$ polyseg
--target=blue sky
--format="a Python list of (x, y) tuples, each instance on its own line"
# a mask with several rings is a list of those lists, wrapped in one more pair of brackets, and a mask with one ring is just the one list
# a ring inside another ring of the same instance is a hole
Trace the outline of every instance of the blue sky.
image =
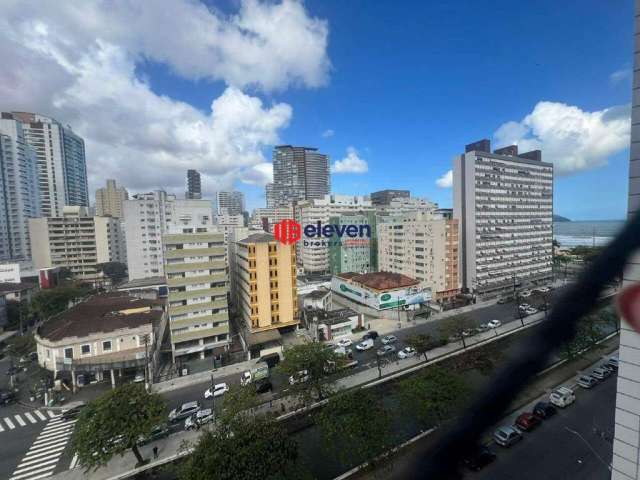
[[(507, 1), (421, 1), (307, 0), (297, 14), (313, 34), (313, 43), (295, 50), (295, 40), (285, 58), (266, 47), (240, 65), (220, 61), (233, 47), (217, 52), (216, 60), (191, 37), (193, 23), (177, 21), (190, 15), (201, 18), (205, 30), (214, 22), (241, 23), (240, 35), (254, 33), (251, 19), (267, 18), (269, 4), (255, 0), (208, 2), (210, 16), (194, 13), (193, 3), (171, 0), (166, 8), (168, 20), (141, 5), (135, 13), (124, 3), (107, 13), (94, 11), (91, 32), (84, 24), (70, 28), (73, 15), (22, 6), (5, 30), (36, 20), (51, 26), (65, 26), (68, 37), (55, 38), (59, 29), (49, 28), (48, 35), (36, 39), (60, 49), (57, 55), (44, 56), (49, 50), (28, 44), (15, 47), (24, 57), (9, 58), (18, 68), (52, 69), (51, 78), (60, 78), (58, 89), (27, 96), (24, 85), (13, 90), (0, 74), (0, 94), (17, 100), (10, 107), (51, 112), (72, 124), (87, 140), (92, 188), (99, 186), (107, 174), (134, 191), (158, 186), (181, 191), (185, 167), (194, 165), (205, 173), (208, 192), (232, 184), (246, 193), (249, 207), (262, 206), (265, 197), (257, 173), (264, 173), (273, 142), (313, 146), (330, 155), (333, 162), (343, 159), (351, 147), (367, 166), (367, 172), (332, 174), (334, 193), (365, 194), (384, 188), (403, 188), (451, 207), (451, 189), (437, 187), (436, 180), (450, 169), (452, 158), (471, 142), (488, 136), (496, 147), (513, 140), (524, 146), (543, 146), (543, 158), (557, 163), (555, 212), (576, 219), (624, 218), (626, 207), (628, 156), (628, 112), (631, 84), (633, 2), (592, 0), (519, 2)], [(250, 145), (237, 137), (249, 127), (241, 121), (248, 101), (258, 100), (249, 132), (260, 138)], [(162, 138), (163, 118), (169, 118), (167, 130), (188, 122), (189, 133), (178, 138)], [(114, 32), (114, 18), (136, 18), (138, 33)], [(140, 140), (119, 140), (128, 119), (142, 132)], [(81, 55), (63, 50), (75, 40), (96, 63), (88, 68)], [(212, 119), (213, 126), (201, 135), (217, 138), (212, 147), (196, 134), (198, 124)], [(211, 112), (212, 100), (228, 106), (218, 124)], [(99, 85), (115, 85), (109, 99), (86, 79), (94, 77)], [(278, 74), (279, 58), (289, 79), (265, 80), (259, 77)], [(257, 36), (286, 37), (288, 29), (263, 32), (258, 28)], [(223, 146), (228, 138), (236, 149), (228, 153)], [(236, 154), (244, 170), (233, 170)], [(76, 61), (83, 75), (67, 65)], [(121, 92), (115, 79), (127, 80)], [(96, 134), (98, 116), (105, 126)], [(225, 41), (224, 32), (210, 42)], [(498, 139), (493, 135), (505, 124)], [(176, 21), (163, 28), (162, 21)]]

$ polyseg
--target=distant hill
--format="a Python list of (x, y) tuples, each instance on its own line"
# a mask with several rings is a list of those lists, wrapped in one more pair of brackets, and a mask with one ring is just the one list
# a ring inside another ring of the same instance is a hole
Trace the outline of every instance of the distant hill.
[(553, 222), (571, 222), (571, 220), (570, 219), (559, 215), (553, 214)]

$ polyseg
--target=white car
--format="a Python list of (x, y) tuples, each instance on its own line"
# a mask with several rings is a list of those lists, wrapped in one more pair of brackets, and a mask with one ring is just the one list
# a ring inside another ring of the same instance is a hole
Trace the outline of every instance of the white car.
[(535, 308), (531, 307), (524, 309), (525, 314), (530, 315), (532, 315), (538, 312), (539, 311)]
[(197, 429), (204, 425), (213, 421), (214, 419), (214, 414), (212, 409), (203, 409), (187, 418), (184, 425), (185, 430)]
[(308, 370), (302, 370), (297, 372), (289, 377), (289, 381), (290, 385), (295, 385), (295, 384), (307, 382), (310, 378)]
[(527, 298), (531, 296), (531, 292), (527, 290), (523, 290), (523, 291), (519, 293), (519, 296), (523, 298)]
[(562, 386), (557, 388), (550, 394), (549, 399), (550, 403), (561, 408), (564, 408), (575, 402), (576, 397), (572, 389)]
[(370, 349), (374, 347), (374, 341), (370, 339), (367, 339), (360, 343), (361, 344), (356, 345), (356, 349), (359, 351), (365, 351)]
[(222, 384), (218, 384), (214, 385), (213, 390), (210, 388), (205, 391), (204, 396), (205, 399), (208, 399), (212, 397), (218, 397), (229, 391), (229, 386), (225, 383), (220, 383)]
[(495, 319), (488, 322), (487, 325), (490, 328), (497, 328), (501, 326), (502, 324), (499, 320)]
[(549, 287), (546, 287), (545, 286), (537, 288), (537, 291), (541, 293), (546, 293), (550, 291)]
[(387, 345), (393, 343), (394, 343), (397, 341), (397, 337), (393, 335), (388, 335), (381, 338), (381, 340), (382, 344)]
[(403, 359), (409, 358), (414, 356), (417, 354), (416, 350), (412, 347), (406, 347), (404, 348), (398, 352), (398, 358)]
[(337, 346), (340, 347), (345, 348), (350, 346), (353, 345), (353, 341), (351, 339), (345, 338), (346, 339), (342, 339), (337, 342)]

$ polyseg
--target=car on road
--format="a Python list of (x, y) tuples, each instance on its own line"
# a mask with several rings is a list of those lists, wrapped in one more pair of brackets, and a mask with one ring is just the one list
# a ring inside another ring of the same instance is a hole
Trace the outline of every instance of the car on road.
[(523, 298), (527, 298), (531, 296), (532, 294), (532, 292), (528, 290), (522, 290), (519, 294), (519, 296)]
[(524, 313), (527, 315), (532, 315), (538, 312), (538, 310), (537, 309), (533, 307), (530, 307), (526, 309), (525, 308)]
[(615, 369), (610, 364), (606, 363), (601, 363), (598, 368), (604, 369), (605, 370), (609, 372), (609, 375), (611, 375), (615, 373)]
[(418, 353), (417, 352), (413, 347), (407, 346), (398, 352), (398, 358), (403, 359), (409, 358), (414, 356)]
[(386, 335), (381, 338), (381, 342), (385, 345), (397, 342), (397, 337), (393, 335)]
[(501, 326), (502, 324), (500, 320), (495, 319), (488, 322), (487, 325), (490, 328), (497, 328)]
[(0, 406), (5, 406), (15, 402), (15, 393), (11, 391), (7, 390), (0, 390)]
[(340, 347), (344, 348), (349, 347), (353, 345), (353, 341), (351, 339), (345, 338), (344, 339), (340, 339), (337, 343), (337, 346)]
[(526, 309), (531, 307), (531, 305), (527, 303), (522, 303), (517, 307), (522, 310), (526, 310)]
[(369, 330), (365, 335), (363, 335), (362, 339), (363, 341), (369, 339), (374, 340), (378, 338), (379, 336), (378, 332), (373, 330)]
[(273, 386), (271, 382), (267, 380), (257, 384), (256, 387), (256, 393), (261, 394), (263, 394), (273, 390)]
[(549, 401), (555, 406), (562, 408), (564, 408), (574, 403), (576, 398), (574, 393), (571, 389), (567, 387), (561, 386), (552, 391), (549, 396)]
[(538, 418), (543, 419), (548, 419), (557, 413), (557, 409), (551, 404), (547, 402), (542, 401), (535, 404), (533, 410), (533, 414), (537, 416)]
[(361, 351), (365, 351), (370, 349), (374, 347), (374, 341), (371, 339), (366, 339), (360, 343), (356, 346), (356, 350)]
[(523, 412), (516, 418), (515, 423), (516, 426), (524, 431), (528, 432), (532, 430), (536, 427), (541, 423), (540, 419), (531, 412)]
[(391, 345), (384, 345), (384, 346), (377, 350), (377, 355), (381, 357), (381, 356), (385, 356), (390, 354), (396, 351), (396, 350), (395, 346)]
[(485, 323), (478, 325), (478, 331), (481, 332), (479, 333), (484, 332), (490, 329), (486, 323)]
[(616, 370), (618, 369), (619, 365), (619, 357), (617, 356), (613, 356), (609, 358), (607, 362), (608, 364), (609, 365)]
[(465, 329), (461, 332), (463, 337), (469, 337), (474, 335), (480, 331), (474, 328), (473, 328), (471, 329)]
[(496, 454), (487, 447), (485, 446), (481, 446), (474, 450), (468, 455), (463, 458), (463, 464), (469, 469), (473, 471), (480, 471), (482, 468), (491, 463), (496, 459)]
[(301, 383), (307, 382), (310, 378), (308, 370), (305, 369), (297, 372), (289, 377), (289, 381), (290, 385), (295, 385)]
[(581, 387), (587, 389), (593, 388), (598, 383), (597, 379), (589, 375), (582, 375), (577, 379), (576, 383)]
[(192, 401), (182, 404), (181, 406), (174, 409), (169, 412), (168, 418), (169, 422), (174, 423), (182, 420), (187, 418), (196, 413), (201, 409), (200, 403), (197, 401)]
[(513, 301), (513, 297), (509, 296), (505, 296), (498, 299), (497, 304), (504, 304), (509, 303)]
[(218, 397), (229, 391), (229, 386), (225, 383), (221, 383), (219, 384), (215, 384), (213, 388), (214, 389), (210, 388), (205, 391), (204, 396), (205, 399), (208, 399), (212, 397)]
[(590, 375), (600, 381), (604, 380), (610, 376), (611, 372), (607, 369), (601, 367), (597, 367), (592, 371)]
[(521, 433), (517, 431), (514, 427), (510, 426), (502, 426), (495, 430), (493, 434), (494, 441), (499, 445), (505, 447), (509, 447), (522, 439)]
[(61, 420), (66, 421), (77, 418), (82, 410), (86, 407), (86, 402), (77, 402), (76, 404), (62, 413)]
[(154, 441), (165, 438), (170, 434), (170, 430), (167, 424), (161, 424), (157, 425), (153, 428), (148, 436), (144, 437), (141, 436), (138, 441), (138, 445), (145, 445)]
[(214, 420), (214, 414), (213, 409), (202, 409), (192, 415), (185, 420), (184, 428), (187, 430), (198, 429), (205, 424), (210, 423)]
[(545, 286), (543, 286), (535, 289), (533, 290), (541, 293), (546, 293), (550, 292), (550, 288)]

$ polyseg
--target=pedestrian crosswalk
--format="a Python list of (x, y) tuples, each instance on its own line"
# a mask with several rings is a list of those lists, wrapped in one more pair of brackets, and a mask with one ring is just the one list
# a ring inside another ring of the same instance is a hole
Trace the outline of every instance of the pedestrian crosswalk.
[(41, 422), (45, 422), (55, 417), (57, 415), (50, 410), (41, 411), (39, 410), (35, 410), (5, 417), (0, 417), (0, 433), (4, 432), (8, 432), (14, 429)]
[(61, 416), (54, 414), (45, 427), (40, 433), (10, 478), (10, 480), (35, 480), (47, 478), (53, 474), (58, 462), (64, 451), (73, 431), (73, 426), (76, 420), (63, 420)]

